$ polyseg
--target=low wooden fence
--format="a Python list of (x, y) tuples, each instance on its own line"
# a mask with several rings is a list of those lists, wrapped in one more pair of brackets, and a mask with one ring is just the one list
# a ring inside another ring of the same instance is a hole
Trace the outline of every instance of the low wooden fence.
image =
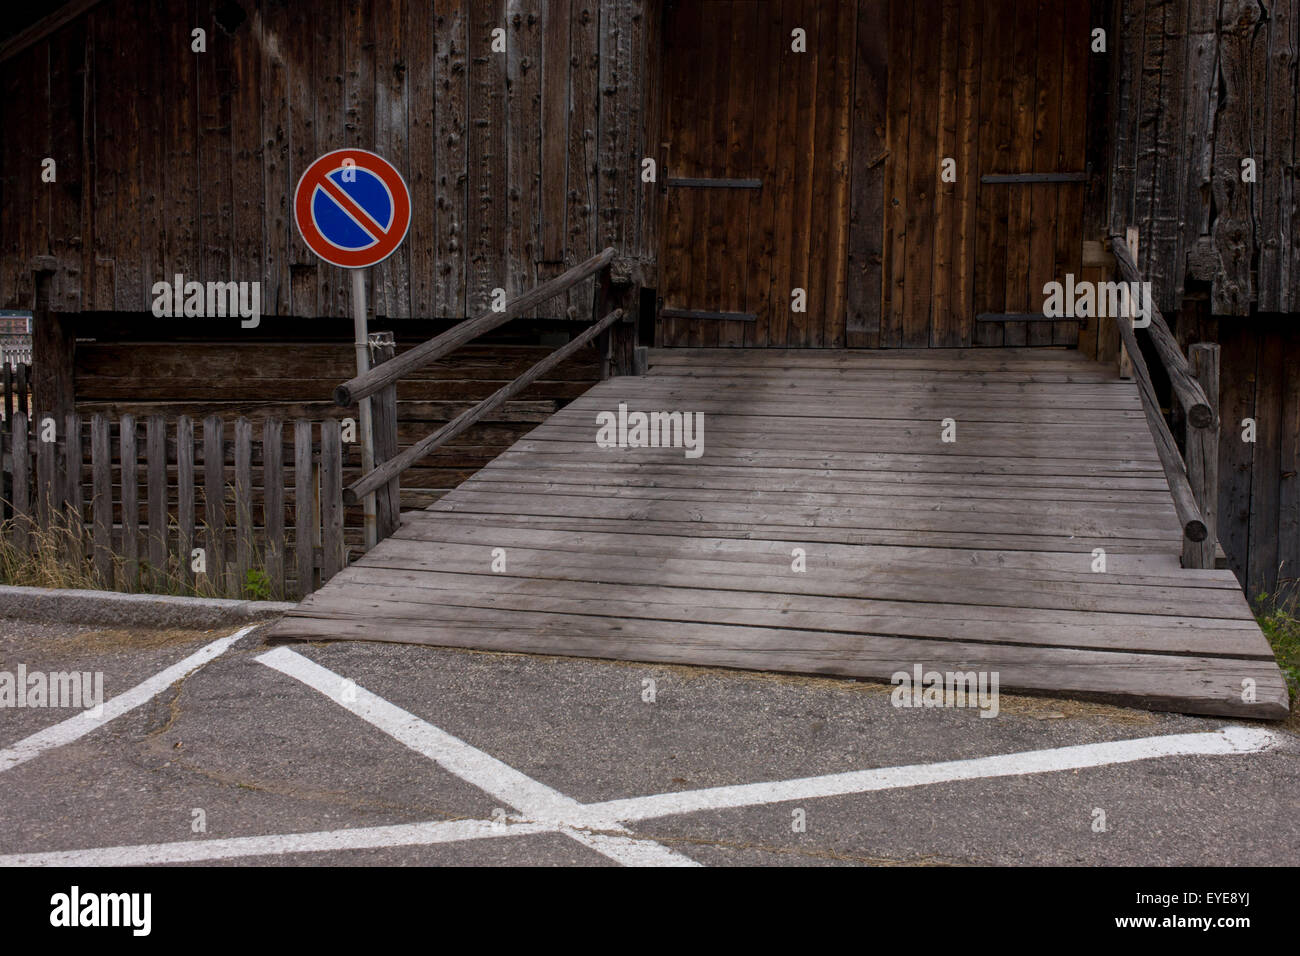
[(214, 415), (197, 422), (184, 415), (175, 419), (68, 415), (63, 418), (14, 410), (0, 431), (4, 466), (3, 514), (8, 547), (19, 557), (52, 547), (105, 588), (281, 599), (308, 594), (338, 572), (361, 545), (360, 513), (345, 516), (343, 494), (345, 470), (359, 470), (359, 447), (343, 442), (347, 421), (224, 420)]

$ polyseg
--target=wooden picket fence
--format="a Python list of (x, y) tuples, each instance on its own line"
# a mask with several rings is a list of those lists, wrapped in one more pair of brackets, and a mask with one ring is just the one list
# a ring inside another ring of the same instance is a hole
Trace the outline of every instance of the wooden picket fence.
[(53, 539), (69, 561), (78, 562), (102, 588), (283, 599), (310, 593), (344, 567), (350, 551), (360, 548), (361, 527), (345, 528), (344, 475), (356, 445), (345, 451), (340, 420), (253, 421), (242, 417), (230, 423), (215, 415), (196, 422), (186, 415), (175, 419), (68, 415), (58, 422), (53, 416), (13, 411), (0, 432), (4, 465), (4, 516), (9, 545), (19, 554), (30, 554)]

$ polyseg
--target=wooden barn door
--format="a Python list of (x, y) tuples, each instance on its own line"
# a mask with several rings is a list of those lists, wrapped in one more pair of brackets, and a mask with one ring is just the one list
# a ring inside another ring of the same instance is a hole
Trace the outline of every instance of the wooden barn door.
[[(659, 158), (661, 192), (660, 307), (655, 340), (662, 345), (708, 347), (841, 347), (845, 337), (845, 272), (848, 226), (848, 168), (856, 4), (775, 0), (671, 0), (665, 6), (663, 150)], [(806, 50), (792, 49), (792, 30), (804, 30)], [(803, 290), (803, 311), (792, 310), (794, 288)]]
[[(1076, 344), (1078, 328), (1074, 322), (1025, 321), (1027, 314), (1041, 313), (1043, 284), (1081, 271), (1090, 17), (1088, 0), (890, 0), (881, 340), (882, 347)], [(948, 160), (955, 178), (943, 179), (942, 170)]]

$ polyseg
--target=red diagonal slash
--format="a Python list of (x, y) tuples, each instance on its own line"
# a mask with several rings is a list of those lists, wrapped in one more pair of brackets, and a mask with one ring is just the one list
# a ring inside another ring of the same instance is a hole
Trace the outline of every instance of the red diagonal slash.
[(372, 235), (376, 242), (382, 241), (387, 238), (387, 230), (380, 226), (369, 213), (326, 175), (320, 179), (318, 184), (342, 209), (353, 217), (363, 229)]

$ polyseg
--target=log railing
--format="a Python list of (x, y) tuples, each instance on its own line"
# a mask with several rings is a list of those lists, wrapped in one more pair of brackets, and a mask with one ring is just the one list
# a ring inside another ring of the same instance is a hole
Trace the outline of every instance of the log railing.
[[(1216, 538), (1218, 435), (1218, 345), (1201, 343), (1191, 346), (1192, 362), (1187, 359), (1157, 306), (1149, 301), (1149, 323), (1145, 328), (1171, 383), (1172, 389), (1184, 412), (1186, 460), (1179, 451), (1160, 406), (1134, 330), (1136, 303), (1131, 296), (1131, 315), (1115, 319), (1138, 388), (1142, 404), (1184, 532), (1182, 563), (1187, 568), (1214, 568), (1216, 559)], [(1141, 283), (1141, 277), (1127, 238), (1118, 234), (1110, 236), (1119, 278), (1126, 283)]]
[[(395, 385), (400, 378), (441, 358), (457, 348), (519, 316), (524, 315), (546, 301), (565, 292), (595, 275), (597, 282), (592, 325), (525, 372), (442, 427), (397, 454), (395, 417), (379, 413), (376, 418), (376, 467), (342, 491), (344, 504), (352, 505), (373, 493), (386, 494), (387, 508), (382, 501), (378, 509), (379, 539), (385, 538), (397, 528), (398, 479), (405, 470), (476, 423), (596, 338), (602, 358), (602, 375), (609, 371), (610, 328), (625, 318), (625, 308), (611, 307), (615, 301), (609, 272), (616, 251), (612, 247), (506, 303), (501, 311), (486, 311), (397, 356), (384, 361), (336, 388), (334, 396), (336, 403), (346, 407), (381, 391), (380, 408), (395, 402)], [(380, 421), (394, 423), (385, 447), (381, 448)]]

